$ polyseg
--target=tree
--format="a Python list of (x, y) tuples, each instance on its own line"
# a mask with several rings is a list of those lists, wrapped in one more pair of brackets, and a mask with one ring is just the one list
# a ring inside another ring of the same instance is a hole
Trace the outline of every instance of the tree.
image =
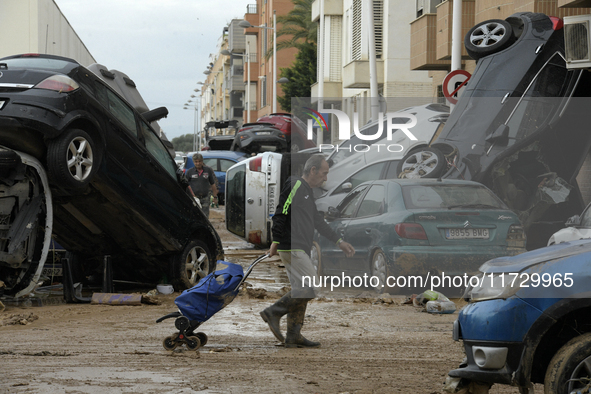
[[(317, 23), (311, 21), (312, 6), (313, 0), (292, 0), (294, 7), (288, 14), (277, 17), (277, 24), (282, 23), (281, 27), (277, 31), (277, 37), (291, 36), (287, 39), (277, 42), (277, 51), (286, 48), (292, 48), (294, 47), (299, 49), (299, 45), (317, 42)], [(267, 56), (272, 55), (272, 51), (267, 53)]]
[(291, 111), (292, 98), (303, 97), (311, 97), (311, 86), (316, 80), (316, 72), (317, 64), (316, 47), (315, 43), (306, 42), (298, 45), (299, 50), (293, 65), (289, 68), (281, 68), (281, 77), (289, 78), (289, 82), (282, 84), (282, 88), (284, 95), (277, 98), (278, 102), (283, 109), (289, 112)]
[(173, 138), (172, 141), (171, 141), (174, 147), (175, 151), (189, 152), (193, 150), (193, 141), (194, 135), (192, 134), (185, 134), (178, 137)]

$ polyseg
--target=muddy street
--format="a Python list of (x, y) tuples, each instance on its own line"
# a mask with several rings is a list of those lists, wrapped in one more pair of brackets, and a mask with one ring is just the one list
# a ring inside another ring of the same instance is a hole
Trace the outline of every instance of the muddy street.
[[(182, 347), (170, 352), (163, 349), (162, 340), (175, 332), (173, 318), (156, 325), (156, 319), (177, 309), (173, 302), (179, 293), (155, 296), (160, 305), (117, 306), (80, 304), (62, 304), (28, 308), (9, 305), (0, 315), (0, 349), (3, 377), (0, 381), (0, 393), (239, 393), (252, 392), (275, 393), (443, 393), (442, 384), (449, 370), (455, 368), (464, 357), (461, 345), (451, 339), (452, 325), (458, 314), (434, 315), (404, 303), (401, 297), (379, 297), (362, 290), (337, 298), (326, 297), (310, 302), (302, 334), (323, 344), (318, 349), (285, 349), (279, 345), (258, 313), (280, 296), (288, 281), (278, 258), (261, 261), (249, 278), (250, 289), (242, 292), (231, 304), (200, 327), (209, 337), (207, 344), (195, 352)], [(253, 249), (224, 230), (222, 210), (212, 210), (212, 219), (224, 242), (227, 260), (247, 266), (262, 251)], [(518, 393), (517, 389), (494, 386), (490, 393)], [(535, 392), (542, 392), (541, 385)]]

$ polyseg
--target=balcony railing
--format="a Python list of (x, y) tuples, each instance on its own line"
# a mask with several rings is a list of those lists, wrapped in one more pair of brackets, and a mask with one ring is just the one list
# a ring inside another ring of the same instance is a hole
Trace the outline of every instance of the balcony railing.
[(248, 6), (247, 4), (247, 9), (246, 13), (249, 14), (257, 14), (257, 4), (249, 4)]

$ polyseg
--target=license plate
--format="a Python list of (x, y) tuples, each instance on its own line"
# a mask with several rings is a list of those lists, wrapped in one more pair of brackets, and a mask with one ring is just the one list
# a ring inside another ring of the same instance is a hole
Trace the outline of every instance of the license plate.
[(271, 135), (271, 132), (256, 132), (256, 135)]
[(42, 275), (49, 277), (56, 276), (62, 276), (62, 268), (60, 267), (56, 267), (54, 268), (43, 268), (42, 271)]
[(447, 239), (489, 239), (489, 229), (475, 229), (471, 228), (469, 229), (445, 229)]

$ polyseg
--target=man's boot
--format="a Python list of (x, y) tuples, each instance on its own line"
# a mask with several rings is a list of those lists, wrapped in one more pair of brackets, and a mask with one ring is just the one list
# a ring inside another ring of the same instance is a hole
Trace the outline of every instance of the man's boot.
[(306, 348), (319, 347), (321, 343), (317, 342), (311, 341), (302, 336), (300, 332), (303, 325), (307, 304), (310, 299), (302, 298), (304, 299), (293, 299), (299, 301), (297, 305), (291, 308), (287, 316), (287, 333), (285, 341), (285, 348)]
[(274, 335), (280, 342), (284, 343), (285, 339), (281, 332), (280, 327), (280, 321), (281, 317), (288, 313), (291, 306), (295, 300), (291, 298), (291, 292), (292, 291), (288, 292), (274, 304), (260, 312), (262, 319), (268, 324), (270, 329)]

